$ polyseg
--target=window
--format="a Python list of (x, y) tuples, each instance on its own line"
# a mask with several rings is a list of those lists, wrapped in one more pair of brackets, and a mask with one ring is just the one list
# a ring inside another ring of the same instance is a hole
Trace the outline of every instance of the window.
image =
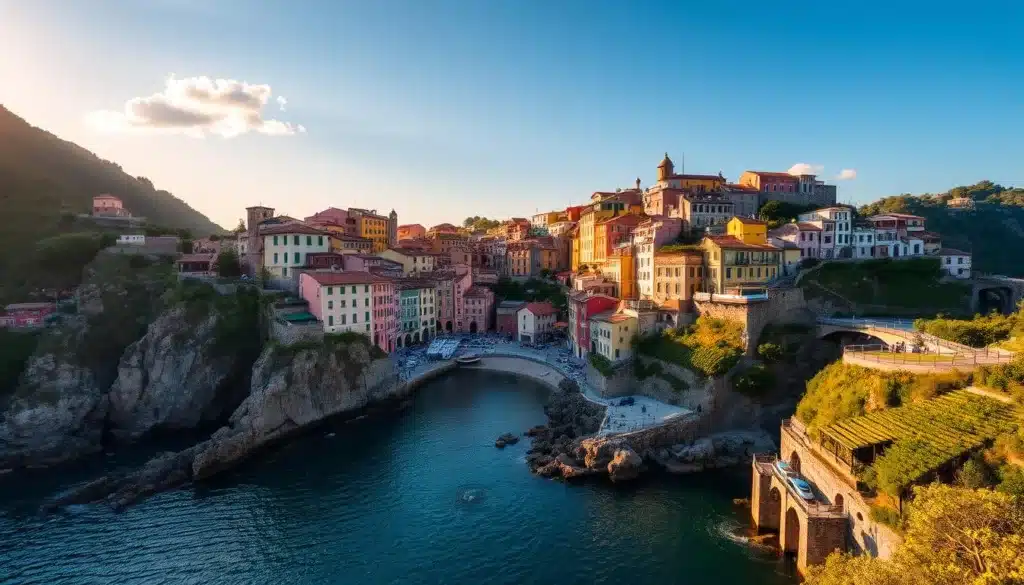
[(617, 349), (615, 351), (615, 358), (618, 359), (620, 355), (620, 351), (621, 350)]
[(340, 306), (341, 308), (345, 308), (346, 305), (346, 301), (345, 300), (341, 300), (340, 302)]
[(323, 245), (323, 236), (318, 236), (318, 245), (321, 246)]
[(368, 311), (366, 312), (365, 313), (365, 320), (368, 321), (370, 320), (370, 312)]
[(328, 324), (329, 326), (333, 326), (334, 324), (334, 317), (332, 316), (328, 316)]
[(330, 310), (334, 309), (333, 308), (333, 301), (330, 300), (329, 299), (327, 308)]
[(278, 245), (278, 236), (274, 235), (276, 236), (273, 236), (273, 245)]
[(732, 268), (726, 268), (726, 278), (731, 278), (732, 276)]
[(296, 235), (294, 235), (293, 238), (293, 244), (297, 246), (298, 245), (300, 244), (300, 236)]
[(370, 330), (370, 326), (368, 323), (366, 326), (366, 331), (369, 332)]
[(333, 293), (333, 287), (327, 287), (327, 294), (330, 295)]
[[(368, 293), (369, 291), (369, 285), (364, 285), (364, 292)], [(353, 294), (355, 291), (355, 287), (353, 287)]]
[(358, 314), (354, 313), (352, 315), (352, 323), (354, 324), (358, 322), (357, 315)]
[(278, 253), (274, 253), (273, 256), (273, 264), (278, 264)]
[(964, 262), (964, 258), (962, 257), (958, 257), (957, 260), (957, 264), (958, 264), (962, 265)]
[(357, 294), (356, 287), (357, 286), (352, 286), (351, 289), (351, 293), (353, 294)]

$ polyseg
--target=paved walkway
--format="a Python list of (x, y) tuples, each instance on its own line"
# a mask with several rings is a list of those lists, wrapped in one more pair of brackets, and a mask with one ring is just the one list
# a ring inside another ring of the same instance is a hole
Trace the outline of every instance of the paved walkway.
[[(497, 340), (492, 337), (478, 337), (463, 345), (455, 356), (475, 354), (483, 358), (480, 367), (524, 375), (555, 386), (564, 378), (575, 380), (587, 400), (606, 407), (606, 416), (597, 434), (607, 434), (634, 431), (659, 425), (672, 419), (692, 412), (688, 409), (671, 405), (643, 396), (632, 396), (633, 404), (620, 405), (626, 397), (610, 398), (601, 397), (587, 382), (582, 361), (575, 359), (565, 347), (551, 346), (541, 349), (523, 347), (519, 343)], [(422, 376), (443, 362), (430, 361), (425, 356), (425, 348), (405, 350), (398, 355), (403, 378), (409, 380)]]

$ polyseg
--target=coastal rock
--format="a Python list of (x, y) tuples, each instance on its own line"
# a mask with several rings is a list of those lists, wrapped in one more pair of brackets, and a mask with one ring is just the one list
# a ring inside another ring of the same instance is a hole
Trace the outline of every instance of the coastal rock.
[(517, 444), (519, 440), (518, 436), (512, 433), (506, 433), (500, 436), (499, 436), (494, 445), (499, 448), (503, 448), (507, 445), (512, 445)]
[(55, 464), (101, 450), (109, 403), (107, 391), (116, 376), (117, 364), (125, 348), (141, 336), (142, 330), (160, 308), (160, 297), (166, 289), (171, 264), (150, 257), (121, 255), (101, 252), (85, 270), (79, 291), (77, 315), (65, 316), (59, 324), (46, 329), (22, 373), (19, 384), (8, 398), (0, 415), (0, 468)]
[(609, 477), (613, 482), (626, 481), (634, 479), (639, 476), (643, 465), (641, 457), (630, 448), (625, 447), (615, 451), (614, 456), (607, 466)]
[[(226, 352), (218, 348), (216, 332), (224, 317), (214, 310), (195, 318), (183, 304), (165, 312), (151, 324), (143, 338), (129, 346), (119, 364), (117, 378), (109, 392), (110, 404), (109, 419), (112, 434), (119, 439), (134, 439), (155, 430), (191, 429), (223, 419), (239, 405), (247, 389), (232, 374), (251, 366), (238, 347)], [(257, 315), (249, 315), (253, 336), (259, 336)]]
[(229, 425), (221, 428), (199, 449), (193, 463), (193, 474), (196, 479), (203, 479), (233, 465), (261, 447), (329, 417), (358, 410), (372, 403), (401, 398), (406, 389), (400, 381), (397, 370), (389, 360), (371, 358), (371, 348), (363, 339), (349, 342), (325, 341), (320, 347), (292, 349), (286, 346), (270, 346), (263, 351), (253, 368), (249, 395), (229, 418)]
[(568, 386), (550, 396), (545, 408), (549, 421), (547, 425), (536, 425), (524, 433), (532, 438), (531, 446), (527, 453), (526, 461), (533, 472), (545, 477), (556, 477), (571, 478), (591, 474), (595, 472), (582, 464), (582, 455), (577, 456), (578, 441), (582, 438), (596, 433), (605, 414), (605, 407), (588, 401), (576, 388)]

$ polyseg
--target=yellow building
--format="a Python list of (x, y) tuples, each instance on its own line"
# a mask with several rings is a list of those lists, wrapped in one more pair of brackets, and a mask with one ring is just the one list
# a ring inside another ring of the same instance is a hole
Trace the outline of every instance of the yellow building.
[(699, 250), (685, 250), (665, 253), (656, 251), (654, 255), (653, 284), (653, 300), (660, 306), (670, 306), (685, 312), (691, 311), (693, 293), (702, 291), (704, 254)]
[(573, 272), (577, 271), (580, 265), (580, 240), (578, 234), (578, 230), (576, 226), (574, 226), (568, 235), (571, 241), (570, 248), (570, 267)]
[(675, 189), (684, 189), (692, 193), (699, 193), (720, 191), (727, 180), (721, 175), (676, 174), (673, 162), (665, 152), (665, 156), (657, 168), (657, 182), (660, 187)]
[(620, 313), (609, 311), (592, 316), (589, 321), (590, 325), (591, 352), (601, 355), (613, 363), (619, 361), (627, 359), (632, 356), (632, 338), (638, 334), (637, 320), (633, 317)]
[(767, 244), (767, 223), (763, 221), (755, 219), (738, 217), (733, 217), (728, 222), (726, 228), (727, 235), (733, 236), (745, 243), (752, 244)]
[(626, 212), (626, 204), (613, 198), (590, 204), (582, 211), (578, 225), (579, 251), (579, 265), (591, 266), (602, 262), (598, 258), (604, 259), (605, 255), (598, 250), (599, 243), (596, 238), (596, 229), (598, 224), (603, 221)]
[(418, 275), (432, 272), (436, 267), (436, 255), (420, 250), (408, 248), (396, 248), (376, 252), (376, 256), (402, 264), (403, 270), (403, 275), (408, 276)]
[(601, 267), (601, 273), (607, 281), (614, 282), (616, 286), (616, 296), (621, 299), (633, 299), (637, 298), (635, 267), (635, 258), (631, 248), (626, 248), (615, 251)]
[(720, 294), (742, 294), (753, 289), (761, 289), (766, 282), (780, 275), (783, 250), (770, 244), (748, 243), (732, 235), (705, 237), (701, 244), (705, 250), (705, 260), (707, 267), (705, 274), (705, 291)]

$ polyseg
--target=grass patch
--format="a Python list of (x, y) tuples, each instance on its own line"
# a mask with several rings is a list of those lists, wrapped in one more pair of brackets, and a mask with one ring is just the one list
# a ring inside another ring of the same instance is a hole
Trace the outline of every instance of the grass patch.
[(743, 325), (732, 321), (700, 317), (694, 325), (684, 330), (667, 330), (659, 334), (649, 336), (637, 342), (637, 351), (642, 354), (681, 366), (706, 376), (717, 376), (725, 373), (737, 362), (742, 354)]
[(655, 361), (645, 365), (638, 357), (633, 360), (634, 375), (638, 380), (643, 380), (653, 376), (659, 377), (670, 385), (675, 391), (680, 392), (686, 391), (689, 387), (685, 380), (665, 370), (659, 362)]
[(601, 355), (595, 352), (590, 352), (588, 355), (588, 361), (594, 368), (596, 370), (604, 376), (609, 377), (613, 375), (614, 371), (614, 367), (608, 359)]
[(962, 361), (971, 359), (968, 357), (949, 354), (933, 354), (879, 351), (870, 351), (866, 352), (857, 352), (852, 355), (864, 356), (871, 360), (886, 363), (902, 364), (929, 363), (952, 363), (957, 360)]
[(973, 347), (981, 348), (999, 342), (1008, 340), (1015, 333), (1024, 334), (1019, 325), (1020, 319), (1020, 311), (1010, 315), (1003, 315), (996, 313), (984, 316), (976, 315), (971, 319), (952, 319), (941, 316), (934, 319), (917, 319), (914, 323), (915, 329), (954, 342)]

